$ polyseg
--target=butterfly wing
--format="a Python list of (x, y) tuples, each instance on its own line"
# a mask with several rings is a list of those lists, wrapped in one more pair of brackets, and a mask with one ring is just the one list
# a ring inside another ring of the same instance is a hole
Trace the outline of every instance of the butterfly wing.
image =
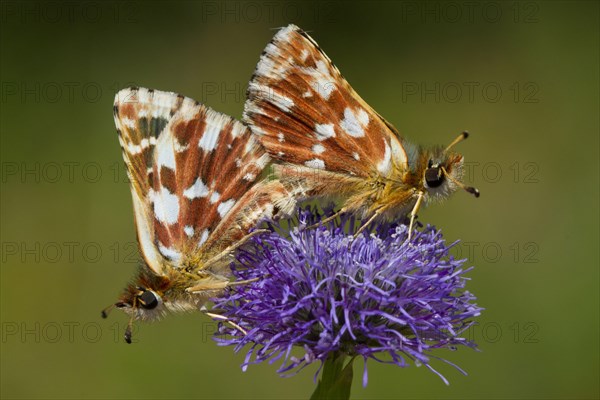
[(244, 119), (274, 159), (284, 162), (314, 169), (334, 172), (360, 177), (389, 176), (395, 167), (405, 171), (407, 167), (406, 152), (395, 129), (362, 100), (312, 38), (296, 26), (289, 25), (278, 32), (263, 52), (248, 89), (248, 99), (245, 106)]
[[(252, 202), (248, 200), (249, 189), (256, 183), (269, 160), (268, 155), (244, 125), (189, 98), (173, 93), (131, 87), (118, 93), (115, 100), (115, 120), (131, 186), (138, 238), (143, 256), (150, 268), (157, 274), (164, 274), (166, 266), (180, 267), (190, 257), (224, 247), (244, 232), (219, 236), (211, 234), (218, 228), (224, 233), (229, 230), (225, 228), (240, 219), (234, 212), (251, 213)], [(270, 209), (267, 203), (260, 203), (261, 208), (253, 210), (256, 220), (251, 218), (235, 227), (246, 231)]]

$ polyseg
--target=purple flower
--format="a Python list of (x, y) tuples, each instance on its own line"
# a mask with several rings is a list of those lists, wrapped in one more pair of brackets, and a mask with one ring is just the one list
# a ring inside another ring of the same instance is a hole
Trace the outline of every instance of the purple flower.
[[(463, 275), (471, 269), (460, 269), (465, 260), (455, 260), (449, 253), (450, 246), (446, 245), (440, 232), (430, 225), (413, 235), (409, 243), (406, 225), (375, 224), (372, 233), (365, 232), (355, 239), (351, 236), (361, 227), (353, 217), (343, 215), (340, 222), (331, 222), (313, 229), (305, 229), (320, 220), (321, 216), (313, 208), (306, 208), (290, 223), (300, 225), (288, 232), (289, 220), (270, 224), (272, 232), (257, 237), (237, 255), (238, 262), (232, 265), (233, 274), (238, 281), (255, 280), (250, 283), (230, 287), (222, 298), (215, 299), (215, 309), (232, 323), (221, 323), (214, 339), (221, 345), (234, 345), (236, 353), (249, 345), (243, 368), (253, 363), (282, 361), (277, 372), (283, 375), (292, 371), (296, 372), (316, 360), (322, 363), (334, 353), (364, 358), (363, 386), (367, 383), (366, 360), (370, 359), (406, 367), (409, 360), (426, 366), (448, 383), (445, 378), (430, 366), (431, 351), (438, 348), (454, 349), (458, 344), (476, 348), (475, 344), (460, 336), (471, 324), (471, 318), (479, 315), (481, 309), (474, 304), (475, 297), (463, 288), (467, 280)], [(294, 347), (305, 354), (299, 358), (292, 355)]]

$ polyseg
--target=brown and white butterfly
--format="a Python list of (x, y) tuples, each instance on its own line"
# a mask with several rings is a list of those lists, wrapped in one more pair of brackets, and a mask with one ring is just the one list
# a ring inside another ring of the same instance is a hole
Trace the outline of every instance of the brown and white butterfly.
[(229, 284), (228, 271), (231, 253), (252, 235), (249, 231), (261, 218), (274, 216), (278, 197), (285, 198), (285, 193), (277, 181), (260, 181), (261, 173), (269, 161), (269, 157), (246, 126), (230, 117), (219, 113), (189, 98), (173, 93), (141, 88), (131, 88), (120, 91), (116, 96), (114, 106), (114, 117), (130, 183), (139, 245), (144, 262), (137, 277), (126, 289), (115, 306), (132, 315), (125, 336), (127, 342), (131, 343), (131, 326), (134, 319), (154, 319), (169, 312), (199, 310), (209, 297), (216, 295)]
[(289, 25), (278, 32), (264, 50), (249, 85), (243, 120), (259, 138), (273, 159), (278, 162), (274, 169), (285, 187), (299, 200), (317, 197), (336, 197), (342, 200), (340, 212), (352, 212), (369, 218), (361, 230), (377, 217), (397, 218), (408, 214), (411, 218), (410, 232), (421, 204), (446, 198), (459, 187), (479, 197), (477, 189), (461, 184), (463, 157), (449, 150), (468, 135), (466, 131), (448, 146), (425, 149), (411, 144), (401, 137), (396, 129), (368, 105), (352, 88), (314, 40), (297, 26)]

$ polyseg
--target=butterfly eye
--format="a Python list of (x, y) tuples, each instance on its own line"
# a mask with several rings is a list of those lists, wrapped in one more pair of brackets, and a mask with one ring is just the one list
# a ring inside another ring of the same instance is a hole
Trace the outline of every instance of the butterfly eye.
[(431, 167), (431, 166), (426, 170), (425, 175), (425, 180), (428, 187), (431, 188), (439, 187), (443, 182), (445, 177), (440, 167), (436, 165), (437, 166)]
[(146, 309), (153, 309), (157, 307), (159, 303), (159, 299), (157, 293), (156, 295), (153, 291), (147, 290), (145, 290), (142, 294), (138, 296), (138, 299), (142, 307)]

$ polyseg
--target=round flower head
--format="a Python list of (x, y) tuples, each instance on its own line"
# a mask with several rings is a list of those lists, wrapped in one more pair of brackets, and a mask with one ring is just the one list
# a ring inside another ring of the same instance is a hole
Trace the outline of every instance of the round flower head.
[[(253, 363), (282, 360), (278, 373), (297, 371), (317, 360), (322, 363), (333, 353), (365, 358), (363, 385), (367, 384), (366, 359), (371, 359), (406, 367), (409, 359), (438, 373), (430, 366), (431, 350), (438, 348), (454, 349), (456, 345), (476, 346), (459, 335), (470, 326), (469, 320), (482, 310), (474, 304), (475, 297), (463, 289), (466, 281), (462, 267), (464, 260), (455, 260), (449, 253), (450, 246), (446, 245), (440, 232), (429, 226), (413, 234), (409, 243), (406, 225), (374, 224), (373, 233), (365, 232), (354, 239), (353, 235), (364, 221), (355, 221), (353, 217), (343, 215), (340, 222), (333, 222), (311, 229), (305, 227), (319, 222), (320, 217), (315, 209), (308, 208), (299, 211), (295, 220), (271, 224), (272, 232), (257, 237), (237, 255), (238, 262), (231, 267), (236, 280), (251, 282), (230, 287), (222, 298), (215, 299), (215, 309), (232, 323), (221, 323), (215, 338), (221, 345), (234, 345), (236, 352), (249, 345), (243, 368)], [(289, 232), (282, 228), (290, 223), (300, 225)], [(292, 355), (294, 347), (305, 353), (299, 358)]]

